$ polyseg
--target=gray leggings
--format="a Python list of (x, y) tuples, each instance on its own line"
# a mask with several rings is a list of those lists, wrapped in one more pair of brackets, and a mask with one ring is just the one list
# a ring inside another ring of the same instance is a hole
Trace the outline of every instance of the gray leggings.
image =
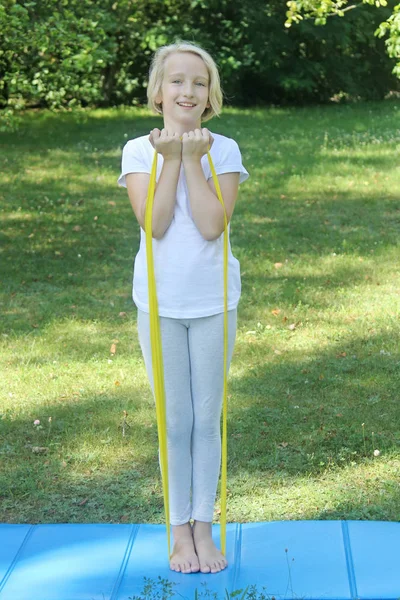
[[(186, 319), (160, 317), (160, 323), (163, 352), (166, 406), (169, 480), (170, 520), (173, 526), (185, 524), (191, 519), (212, 523), (216, 492), (219, 476), (221, 457), (221, 445), (220, 422), (223, 394), (223, 313), (206, 317)], [(149, 322), (149, 314), (138, 309), (137, 323), (139, 340), (150, 384), (154, 395)], [(228, 311), (228, 370), (232, 357), (236, 334), (237, 310)]]

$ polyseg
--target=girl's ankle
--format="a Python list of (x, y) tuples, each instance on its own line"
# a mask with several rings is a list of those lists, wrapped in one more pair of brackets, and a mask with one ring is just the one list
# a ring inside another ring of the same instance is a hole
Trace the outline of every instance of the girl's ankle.
[(175, 526), (171, 526), (174, 538), (189, 535), (187, 534), (192, 535), (192, 529), (189, 521), (186, 523), (181, 525)]
[(193, 532), (196, 532), (201, 535), (211, 535), (212, 531), (212, 522), (198, 521), (195, 520), (193, 526)]

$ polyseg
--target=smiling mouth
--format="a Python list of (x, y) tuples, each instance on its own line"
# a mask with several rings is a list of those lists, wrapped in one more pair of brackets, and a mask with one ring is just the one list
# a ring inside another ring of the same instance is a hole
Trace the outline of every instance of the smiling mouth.
[(178, 101), (178, 105), (183, 107), (186, 108), (192, 108), (196, 106), (196, 104), (188, 103), (179, 103)]

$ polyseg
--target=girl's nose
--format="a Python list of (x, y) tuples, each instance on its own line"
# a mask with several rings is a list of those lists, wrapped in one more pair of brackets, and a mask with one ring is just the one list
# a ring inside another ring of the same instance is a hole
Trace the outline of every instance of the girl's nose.
[(192, 88), (191, 84), (187, 84), (184, 91), (184, 95), (188, 97), (192, 97), (193, 95), (193, 86)]

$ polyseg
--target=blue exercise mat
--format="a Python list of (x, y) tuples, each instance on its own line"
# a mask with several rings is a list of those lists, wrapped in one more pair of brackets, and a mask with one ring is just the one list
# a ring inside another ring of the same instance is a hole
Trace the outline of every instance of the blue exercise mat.
[[(227, 552), (228, 568), (217, 574), (181, 574), (170, 571), (167, 556), (166, 528), (162, 525), (53, 524), (31, 525), (0, 524), (0, 600), (127, 600), (134, 597), (146, 598), (143, 592), (146, 578), (152, 579), (156, 589), (161, 595), (162, 578), (172, 583), (173, 597), (194, 600), (196, 588), (200, 598), (206, 598), (206, 591), (217, 593), (218, 599), (226, 598), (226, 593), (252, 586), (266, 598), (316, 600), (398, 600), (400, 596), (400, 524), (391, 522), (343, 521), (286, 521), (227, 525)], [(219, 526), (215, 525), (213, 531), (214, 540), (219, 544)]]

